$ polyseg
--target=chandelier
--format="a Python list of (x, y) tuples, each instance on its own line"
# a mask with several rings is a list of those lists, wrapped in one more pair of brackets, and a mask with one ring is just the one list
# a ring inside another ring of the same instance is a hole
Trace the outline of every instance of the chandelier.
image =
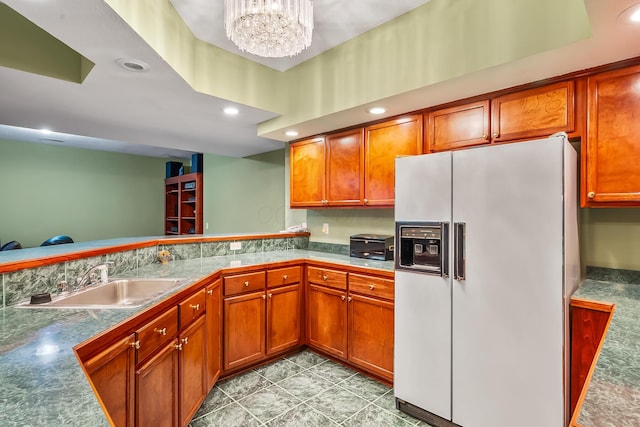
[(313, 25), (313, 9), (311, 0), (225, 0), (225, 27), (227, 37), (236, 44), (241, 51), (245, 51), (258, 56), (275, 58), (296, 55), (311, 45)]

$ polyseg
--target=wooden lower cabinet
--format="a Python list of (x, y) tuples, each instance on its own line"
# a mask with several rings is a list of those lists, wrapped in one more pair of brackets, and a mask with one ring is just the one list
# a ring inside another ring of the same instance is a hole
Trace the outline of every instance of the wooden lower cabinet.
[(298, 282), (297, 284), (267, 290), (267, 334), (266, 351), (267, 355), (274, 354), (299, 345), (301, 341), (301, 312), (302, 290), (301, 286)]
[(224, 370), (231, 370), (263, 359), (266, 354), (265, 326), (266, 296), (264, 291), (259, 291), (232, 297), (224, 298)]
[(310, 345), (337, 357), (347, 359), (347, 314), (346, 293), (347, 292), (313, 284), (308, 287), (307, 305), (308, 339)]
[(222, 365), (222, 291), (221, 280), (219, 279), (206, 287), (206, 333), (207, 347), (206, 365), (207, 389), (209, 390), (213, 387), (221, 372)]
[(179, 415), (179, 384), (178, 375), (179, 368), (178, 343), (176, 339), (168, 344), (136, 370), (135, 382), (136, 386), (136, 426), (172, 427), (178, 425)]
[(100, 399), (104, 409), (107, 413), (112, 425), (117, 426), (132, 426), (134, 422), (134, 409), (135, 401), (134, 397), (135, 349), (135, 335), (131, 334), (107, 348), (99, 354), (84, 363), (85, 369), (96, 392)]
[(390, 381), (393, 381), (393, 351), (394, 329), (394, 303), (378, 299), (354, 294), (350, 294), (348, 298), (348, 360), (358, 366)]
[(206, 327), (205, 316), (200, 316), (195, 322), (180, 334), (179, 341), (179, 381), (180, 385), (179, 389), (180, 403), (179, 409), (180, 419), (180, 425), (184, 426), (188, 424), (193, 416), (195, 414), (208, 393), (206, 369), (207, 348), (206, 347)]

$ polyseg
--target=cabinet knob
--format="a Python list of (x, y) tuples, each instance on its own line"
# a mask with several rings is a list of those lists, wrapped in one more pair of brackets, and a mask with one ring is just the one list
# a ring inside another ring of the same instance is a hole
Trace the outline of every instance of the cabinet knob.
[(196, 311), (199, 310), (200, 307), (199, 304), (191, 304), (189, 307)]
[(174, 347), (179, 351), (183, 350), (182, 349), (182, 343), (178, 344), (174, 344)]
[(271, 293), (269, 293), (268, 296), (270, 298), (272, 298), (273, 294)]
[(209, 290), (207, 290), (207, 294), (209, 295), (213, 295), (213, 290), (211, 289)]
[(183, 344), (187, 344), (188, 342), (188, 337), (184, 337), (186, 338), (182, 338), (182, 340), (181, 340)]
[(343, 301), (344, 301), (346, 297), (343, 295), (341, 297), (342, 302)]
[(595, 196), (595, 192), (591, 191), (590, 193), (589, 191), (587, 195), (589, 199), (593, 199)]
[(328, 277), (326, 275), (322, 275), (322, 279), (323, 281), (327, 281)]
[(370, 290), (374, 290), (374, 285), (372, 284), (370, 284), (369, 287)]
[(283, 280), (287, 280), (288, 279), (288, 275), (286, 274), (283, 275)]
[(363, 200), (364, 204), (368, 204), (368, 199), (364, 198), (366, 199)]
[(248, 287), (249, 285), (249, 281), (245, 281), (244, 283), (245, 287)]
[(499, 137), (499, 133), (498, 132), (494, 132), (493, 134), (493, 138), (497, 138)]
[(348, 297), (348, 302), (351, 302), (352, 301), (352, 297)]
[(165, 326), (165, 328), (160, 329), (156, 328), (153, 330), (156, 332), (160, 335), (166, 336), (167, 331)]
[(486, 133), (482, 135), (482, 137), (485, 141), (489, 139), (488, 133), (487, 135)]
[(263, 294), (261, 297), (264, 301), (266, 299), (266, 295)]
[(137, 340), (135, 341), (131, 343), (130, 342), (130, 346), (136, 349), (140, 349), (140, 342), (141, 341)]

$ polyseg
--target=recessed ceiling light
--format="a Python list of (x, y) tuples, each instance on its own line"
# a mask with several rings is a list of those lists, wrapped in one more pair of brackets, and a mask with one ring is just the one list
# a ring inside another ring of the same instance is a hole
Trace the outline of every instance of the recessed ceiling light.
[(224, 113), (228, 115), (236, 115), (239, 113), (239, 109), (235, 107), (225, 107), (223, 110)]
[(116, 63), (126, 70), (136, 72), (145, 72), (149, 70), (150, 66), (144, 62), (136, 59), (126, 58), (120, 58), (116, 60)]
[(619, 14), (618, 19), (625, 22), (636, 24), (640, 23), (640, 3), (636, 3), (623, 11)]
[(293, 137), (298, 136), (298, 132), (294, 130), (288, 130), (290, 131), (286, 131), (285, 134), (286, 136)]
[(386, 112), (386, 108), (382, 107), (371, 107), (367, 109), (367, 111), (368, 113), (376, 115), (384, 114)]

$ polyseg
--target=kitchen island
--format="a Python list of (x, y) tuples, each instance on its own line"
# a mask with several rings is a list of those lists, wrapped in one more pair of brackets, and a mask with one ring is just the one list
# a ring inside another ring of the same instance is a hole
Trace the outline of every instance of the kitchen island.
[(636, 317), (640, 310), (640, 273), (626, 271), (624, 275), (615, 270), (591, 268), (587, 279), (575, 293), (574, 297), (590, 300), (614, 303), (616, 307), (598, 360), (586, 393), (578, 419), (578, 424), (585, 427), (613, 426), (618, 427), (634, 427), (640, 425), (640, 326)]
[[(126, 309), (70, 309), (5, 307), (0, 315), (0, 426), (78, 425), (109, 425), (72, 349), (74, 346), (126, 320), (170, 296), (164, 295), (141, 307)], [(387, 273), (393, 270), (393, 263), (389, 261), (374, 261), (300, 249), (291, 249), (188, 259), (173, 261), (166, 265), (154, 263), (130, 270), (116, 276), (121, 277), (178, 277), (187, 279), (174, 293), (218, 271), (231, 268), (247, 267), (291, 261), (317, 261), (367, 270), (381, 270)]]

